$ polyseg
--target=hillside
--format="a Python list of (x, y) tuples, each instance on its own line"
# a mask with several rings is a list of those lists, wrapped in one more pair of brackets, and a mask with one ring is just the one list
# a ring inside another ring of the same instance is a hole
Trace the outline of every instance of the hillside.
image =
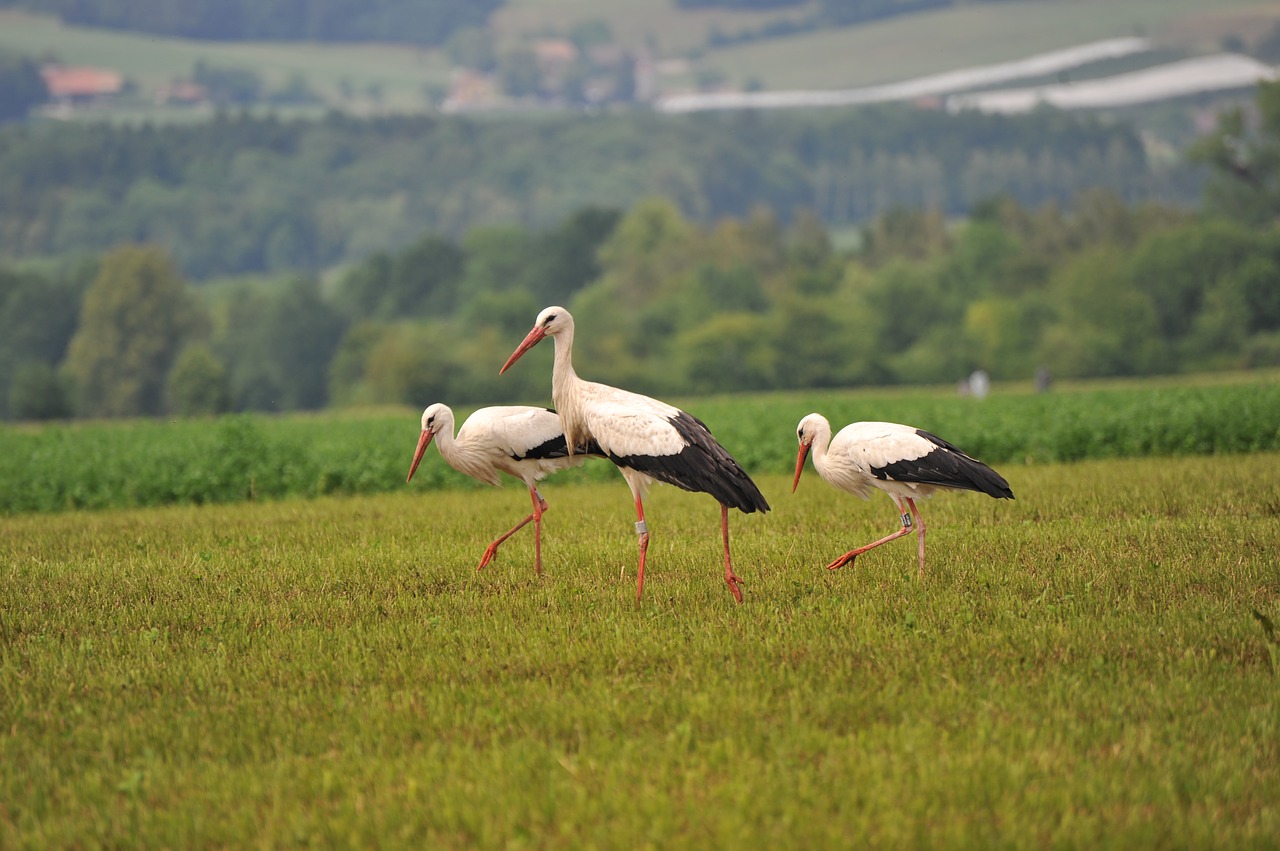
[[(238, 37), (194, 37), (174, 25), (169, 36), (129, 32), (117, 17), (110, 28), (58, 20), (30, 9), (57, 10), (62, 0), (0, 0), (0, 51), (71, 65), (108, 69), (121, 74), (125, 85), (110, 97), (68, 98), (58, 104), (59, 117), (166, 120), (206, 118), (219, 105), (263, 106), (286, 114), (315, 114), (331, 108), (360, 115), (458, 110), (557, 108), (659, 101), (688, 94), (853, 89), (1020, 61), (1098, 41), (1140, 37), (1151, 46), (1151, 54), (1114, 70), (1133, 71), (1162, 59), (1185, 59), (1228, 48), (1248, 53), (1280, 25), (1280, 7), (1251, 0), (1019, 0), (953, 5), (915, 4), (923, 10), (849, 26), (822, 24), (825, 5), (801, 3), (760, 10), (687, 6), (667, 1), (520, 0), (467, 6), (473, 18), (453, 14), (450, 32), (432, 40), (416, 37), (411, 15), (402, 29), (382, 41), (358, 16), (290, 26), (262, 12), (274, 27), (242, 28)], [(236, 89), (225, 84), (236, 74), (252, 76)], [(1012, 77), (1001, 85), (1026, 86), (1032, 81)], [(83, 13), (68, 20), (105, 20)]]

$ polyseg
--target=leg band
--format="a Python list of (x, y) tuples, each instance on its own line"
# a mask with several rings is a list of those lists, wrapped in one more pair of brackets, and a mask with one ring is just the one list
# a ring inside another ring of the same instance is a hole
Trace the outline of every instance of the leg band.
[(905, 513), (901, 515), (902, 525), (906, 528), (910, 528), (912, 525), (912, 519), (910, 513)]
[(637, 535), (642, 535), (647, 534), (647, 525), (645, 521), (638, 521), (635, 523), (635, 527)]

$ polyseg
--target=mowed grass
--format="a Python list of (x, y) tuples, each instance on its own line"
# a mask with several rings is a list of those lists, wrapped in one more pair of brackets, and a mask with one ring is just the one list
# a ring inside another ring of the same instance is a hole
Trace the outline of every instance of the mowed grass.
[(1280, 834), (1280, 651), (1253, 612), (1280, 621), (1280, 453), (1007, 467), (1016, 502), (949, 493), (921, 504), (929, 529), (929, 575), (915, 579), (915, 540), (894, 541), (836, 573), (821, 568), (833, 556), (896, 528), (895, 510), (881, 494), (868, 504), (833, 490), (809, 470), (795, 495), (781, 472), (757, 477), (774, 511), (732, 520), (735, 567), (745, 583), (745, 604), (735, 606), (721, 578), (717, 506), (706, 497), (658, 487), (646, 505), (653, 536), (644, 601), (634, 603), (634, 515), (622, 481), (547, 484), (543, 576), (533, 575), (531, 531), (522, 531), (482, 573), (474, 569), (484, 545), (528, 510), (523, 489), (414, 491), (374, 496), (0, 517), (0, 848), (339, 845), (394, 847), (1274, 847)]

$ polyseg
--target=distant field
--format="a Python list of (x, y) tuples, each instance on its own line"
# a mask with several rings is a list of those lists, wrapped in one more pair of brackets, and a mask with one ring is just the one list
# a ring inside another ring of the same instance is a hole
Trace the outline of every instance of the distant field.
[(1193, 49), (1217, 49), (1225, 11), (1267, 8), (1255, 0), (1044, 0), (966, 5), (952, 10), (905, 16), (846, 30), (821, 32), (710, 51), (703, 61), (735, 81), (758, 78), (770, 89), (807, 88), (842, 88), (885, 83), (972, 66), (1012, 60), (1104, 38), (1138, 35), (1147, 36), (1168, 46)]
[(772, 21), (801, 17), (809, 10), (804, 6), (793, 9), (752, 12), (719, 9), (685, 10), (678, 8), (673, 0), (507, 0), (506, 4), (492, 17), (491, 24), (500, 35), (507, 37), (539, 35), (549, 30), (567, 33), (575, 24), (595, 20), (607, 20), (617, 41), (628, 46), (656, 48), (659, 57), (683, 55), (704, 45), (713, 30), (731, 36), (746, 31), (756, 31)]
[(947, 494), (922, 505), (929, 524), (929, 576), (916, 581), (914, 541), (895, 542), (832, 574), (820, 565), (896, 525), (888, 499), (853, 500), (810, 475), (793, 496), (785, 473), (759, 477), (774, 512), (733, 519), (735, 567), (745, 582), (745, 603), (735, 606), (720, 576), (717, 510), (707, 498), (659, 488), (649, 503), (653, 540), (644, 602), (633, 603), (635, 548), (630, 501), (621, 481), (548, 489), (544, 576), (533, 576), (528, 533), (511, 540), (483, 573), (474, 569), (481, 548), (528, 505), (519, 490), (417, 493), (230, 506), (71, 513), (0, 518), (0, 847), (761, 848), (937, 847), (1062, 848), (1273, 848), (1280, 833), (1280, 649), (1257, 616), (1280, 622), (1280, 454), (1008, 467), (1016, 502)]
[[(0, 12), (0, 49), (33, 55), (55, 57), (62, 62), (116, 68), (148, 91), (175, 78), (189, 76), (197, 60), (216, 66), (246, 68), (258, 74), (269, 85), (283, 85), (293, 74), (301, 74), (315, 90), (337, 101), (345, 99), (340, 90), (345, 83), (355, 94), (350, 104), (418, 112), (426, 106), (423, 86), (447, 86), (449, 65), (439, 52), (385, 44), (356, 45), (196, 41), (64, 25), (52, 18), (5, 10)], [(369, 98), (370, 85), (382, 92), (377, 103)]]
[[(804, 9), (753, 13), (679, 10), (668, 0), (513, 0), (492, 19), (500, 43), (519, 37), (567, 33), (577, 23), (604, 19), (622, 45), (653, 48), (656, 59), (698, 56), (696, 68), (721, 74), (734, 86), (755, 80), (769, 89), (854, 87), (895, 81), (977, 65), (1024, 58), (1041, 52), (1114, 36), (1147, 35), (1172, 48), (1192, 52), (1217, 46), (1225, 33), (1255, 34), (1262, 22), (1280, 19), (1273, 7), (1250, 0), (1044, 0), (965, 5), (955, 10), (906, 16), (853, 28), (813, 33), (719, 49), (704, 49), (710, 32), (756, 31), (772, 20), (803, 14)], [(0, 10), (0, 49), (52, 56), (66, 62), (118, 68), (147, 92), (172, 79), (190, 74), (195, 61), (254, 70), (271, 86), (280, 86), (293, 75), (301, 75), (328, 103), (355, 111), (422, 111), (430, 105), (424, 90), (442, 91), (449, 83), (450, 66), (442, 52), (391, 45), (330, 45), (279, 43), (216, 43), (63, 26), (52, 18)], [(208, 114), (200, 110), (150, 107), (143, 97), (113, 118), (200, 119)], [(660, 85), (677, 91), (692, 83), (691, 71), (662, 78)]]

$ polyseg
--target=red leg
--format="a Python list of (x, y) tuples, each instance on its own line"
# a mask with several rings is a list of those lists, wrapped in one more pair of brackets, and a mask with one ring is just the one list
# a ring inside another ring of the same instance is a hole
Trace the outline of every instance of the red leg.
[(722, 534), (724, 550), (725, 580), (731, 592), (738, 603), (742, 603), (742, 595), (738, 586), (739, 578), (733, 572), (731, 563), (729, 541), (728, 507), (722, 504), (721, 508), (722, 522)]
[(535, 526), (535, 567), (537, 575), (541, 576), (542, 570), (541, 547), (541, 527), (542, 515), (547, 510), (548, 505), (536, 488), (529, 488), (533, 505), (533, 514)]
[(536, 545), (536, 571), (541, 574), (540, 541), (540, 533), (541, 513), (546, 509), (546, 504), (537, 493), (535, 489), (529, 488), (534, 505), (534, 512), (524, 518), (511, 529), (490, 544), (485, 550), (477, 570), (481, 570), (494, 559), (500, 545), (531, 521), (535, 521), (535, 528), (538, 533), (538, 539)]
[(635, 503), (637, 514), (636, 530), (639, 537), (639, 556), (636, 598), (637, 602), (641, 599), (643, 587), (645, 565), (649, 536), (644, 516), (641, 494), (635, 493)]
[(850, 551), (839, 557), (827, 565), (827, 570), (834, 570), (852, 563), (857, 556), (874, 548), (908, 534), (912, 531), (910, 515), (904, 511), (902, 504), (898, 503), (901, 519), (903, 523), (902, 528), (895, 532), (869, 544)]
[(923, 579), (924, 575), (925, 555), (925, 539), (926, 527), (922, 517), (915, 504), (913, 499), (907, 497), (906, 501), (915, 520), (919, 542), (918, 546), (919, 558), (919, 570), (918, 577)]

